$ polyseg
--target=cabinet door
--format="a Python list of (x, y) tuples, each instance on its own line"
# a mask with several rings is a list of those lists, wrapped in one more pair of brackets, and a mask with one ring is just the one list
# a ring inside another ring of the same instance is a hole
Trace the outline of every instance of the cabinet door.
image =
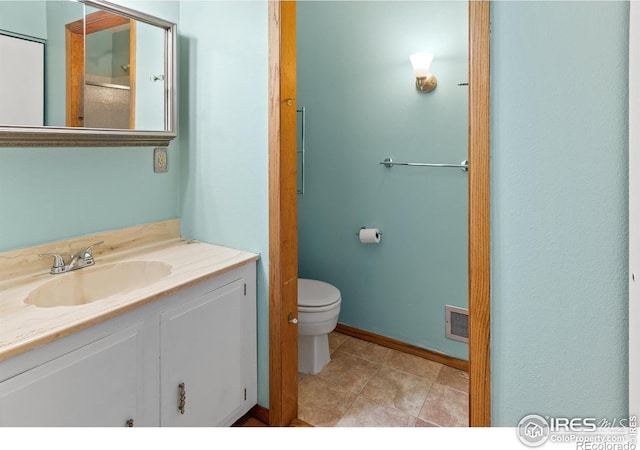
[[(250, 301), (246, 294), (245, 278), (242, 278), (200, 296), (182, 305), (162, 313), (160, 325), (161, 341), (161, 426), (229, 426), (255, 404), (255, 387), (247, 384), (247, 370), (255, 370), (255, 333), (248, 333), (246, 329), (255, 330), (255, 303), (246, 308)], [(246, 339), (252, 335), (254, 340)]]
[(141, 374), (139, 369), (142, 324), (140, 323), (116, 332), (0, 383), (0, 426), (126, 426), (129, 419), (135, 419), (139, 412)]

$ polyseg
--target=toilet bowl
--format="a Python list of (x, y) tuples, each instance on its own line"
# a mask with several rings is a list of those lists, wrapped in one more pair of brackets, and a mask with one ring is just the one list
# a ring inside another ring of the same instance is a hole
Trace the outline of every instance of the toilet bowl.
[(307, 279), (298, 279), (298, 358), (299, 372), (315, 375), (330, 361), (328, 334), (336, 328), (340, 310), (341, 294), (337, 288), (328, 283), (320, 281)]

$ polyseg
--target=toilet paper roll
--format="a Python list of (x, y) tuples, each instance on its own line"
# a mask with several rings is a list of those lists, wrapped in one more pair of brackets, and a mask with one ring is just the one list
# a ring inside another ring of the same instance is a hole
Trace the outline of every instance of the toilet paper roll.
[(375, 228), (369, 228), (365, 229), (361, 229), (359, 233), (359, 238), (362, 243), (368, 244), (372, 244), (372, 243), (376, 244), (380, 242), (381, 238), (381, 233), (379, 229)]

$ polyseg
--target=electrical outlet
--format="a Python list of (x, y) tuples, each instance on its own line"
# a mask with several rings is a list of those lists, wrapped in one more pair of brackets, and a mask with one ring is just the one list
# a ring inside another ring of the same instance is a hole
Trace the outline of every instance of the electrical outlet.
[(168, 172), (168, 165), (167, 148), (154, 148), (154, 172), (159, 173)]

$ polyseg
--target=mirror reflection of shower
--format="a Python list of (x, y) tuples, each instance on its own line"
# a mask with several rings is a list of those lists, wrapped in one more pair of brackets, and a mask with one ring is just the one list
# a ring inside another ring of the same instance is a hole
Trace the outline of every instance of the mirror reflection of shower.
[(70, 69), (67, 74), (69, 86), (73, 87), (67, 92), (67, 126), (116, 129), (135, 129), (135, 40), (136, 21), (105, 11), (97, 11), (86, 15), (86, 19), (67, 24), (67, 65)]
[(105, 29), (86, 36), (85, 99), (85, 105), (84, 122), (86, 127), (97, 128), (114, 128), (121, 129), (134, 128), (130, 122), (132, 118), (131, 65), (130, 49), (132, 36), (130, 23)]

